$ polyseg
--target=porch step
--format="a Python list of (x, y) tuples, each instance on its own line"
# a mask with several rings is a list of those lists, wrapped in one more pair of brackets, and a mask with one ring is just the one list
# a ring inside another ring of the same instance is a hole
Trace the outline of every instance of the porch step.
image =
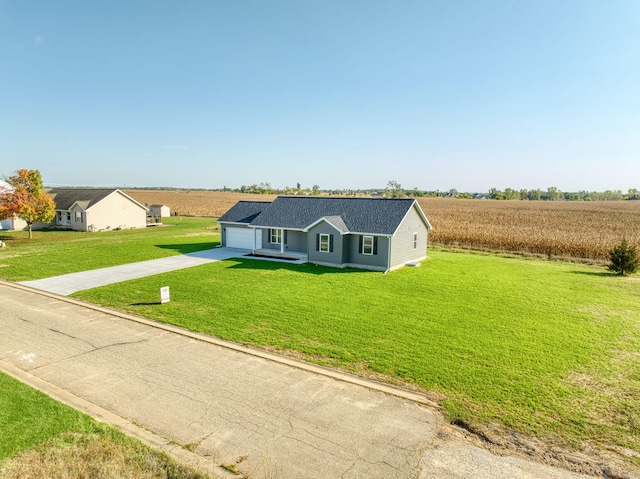
[(278, 259), (295, 260), (306, 260), (308, 256), (304, 253), (281, 252), (273, 250), (256, 250), (250, 255), (254, 256), (272, 258)]

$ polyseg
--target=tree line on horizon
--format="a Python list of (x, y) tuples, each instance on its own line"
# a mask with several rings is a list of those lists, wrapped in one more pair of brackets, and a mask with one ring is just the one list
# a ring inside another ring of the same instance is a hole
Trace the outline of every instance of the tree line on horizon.
[(564, 192), (555, 187), (550, 187), (545, 190), (539, 189), (517, 189), (507, 188), (503, 190), (491, 187), (488, 192), (460, 192), (454, 188), (446, 191), (436, 190), (423, 190), (416, 187), (409, 189), (404, 188), (397, 182), (392, 180), (383, 188), (355, 189), (322, 189), (317, 184), (309, 188), (303, 188), (299, 183), (294, 187), (286, 186), (282, 188), (273, 187), (269, 182), (265, 182), (237, 187), (207, 188), (189, 187), (189, 188), (165, 186), (152, 187), (146, 186), (128, 186), (123, 188), (131, 190), (174, 190), (213, 191), (258, 194), (289, 195), (307, 195), (318, 196), (322, 195), (392, 197), (430, 197), (472, 199), (516, 200), (543, 201), (605, 201), (640, 200), (640, 190), (630, 187), (625, 194), (622, 190), (591, 191), (583, 190), (575, 192)]
[(404, 188), (397, 182), (392, 180), (387, 183), (386, 188), (359, 189), (321, 189), (317, 184), (310, 188), (302, 188), (300, 184), (295, 187), (275, 188), (269, 183), (254, 184), (249, 186), (243, 185), (238, 188), (230, 188), (226, 187), (213, 189), (215, 191), (223, 191), (256, 194), (311, 195), (377, 196), (394, 198), (403, 197), (442, 197), (466, 199), (522, 200), (537, 201), (603, 201), (640, 200), (640, 190), (631, 187), (625, 194), (620, 190), (593, 191), (581, 190), (577, 192), (564, 192), (555, 187), (550, 187), (545, 190), (539, 189), (523, 189), (517, 190), (510, 188), (503, 190), (492, 188), (486, 193), (474, 192), (458, 192), (455, 188), (447, 191), (433, 190), (422, 190), (416, 187), (409, 189)]

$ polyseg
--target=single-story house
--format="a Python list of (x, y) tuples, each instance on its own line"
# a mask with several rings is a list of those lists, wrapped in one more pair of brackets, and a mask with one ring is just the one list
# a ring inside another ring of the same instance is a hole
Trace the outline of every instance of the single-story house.
[(157, 204), (148, 206), (149, 210), (148, 216), (155, 218), (162, 218), (171, 216), (171, 211), (169, 206)]
[(427, 255), (428, 232), (432, 228), (426, 216), (414, 198), (391, 199), (321, 197), (305, 196), (279, 196), (272, 202), (240, 201), (219, 218), (222, 247), (246, 249), (257, 255), (304, 259), (315, 264), (339, 267), (350, 267), (382, 271), (389, 271), (425, 259)]
[(148, 208), (118, 189), (70, 188), (54, 188), (48, 191), (56, 204), (56, 216), (53, 222), (55, 226), (64, 227), (79, 231), (97, 231), (113, 229), (140, 228), (146, 227)]

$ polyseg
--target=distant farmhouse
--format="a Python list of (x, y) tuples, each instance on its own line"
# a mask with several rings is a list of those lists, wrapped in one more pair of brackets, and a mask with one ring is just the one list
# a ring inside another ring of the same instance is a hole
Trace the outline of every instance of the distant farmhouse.
[(48, 191), (53, 198), (56, 205), (56, 215), (53, 224), (58, 227), (63, 227), (79, 231), (99, 231), (113, 229), (140, 228), (146, 228), (148, 208), (118, 189), (66, 188), (55, 188)]
[(219, 218), (222, 246), (250, 250), (253, 254), (291, 259), (304, 259), (312, 263), (343, 268), (350, 267), (381, 271), (388, 271), (410, 264), (414, 264), (426, 258), (428, 235), (431, 225), (415, 199), (391, 199), (279, 196), (272, 202), (240, 201)]

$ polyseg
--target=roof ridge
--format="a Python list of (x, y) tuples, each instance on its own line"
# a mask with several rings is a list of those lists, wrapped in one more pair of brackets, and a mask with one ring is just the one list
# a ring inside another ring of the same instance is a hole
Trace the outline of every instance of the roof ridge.
[(323, 200), (321, 199), (328, 200), (332, 199), (339, 200), (376, 200), (374, 201), (383, 200), (415, 200), (415, 197), (390, 198), (382, 197), (353, 197), (331, 196), (318, 196), (296, 195), (278, 195), (277, 198), (293, 198), (300, 199)]

